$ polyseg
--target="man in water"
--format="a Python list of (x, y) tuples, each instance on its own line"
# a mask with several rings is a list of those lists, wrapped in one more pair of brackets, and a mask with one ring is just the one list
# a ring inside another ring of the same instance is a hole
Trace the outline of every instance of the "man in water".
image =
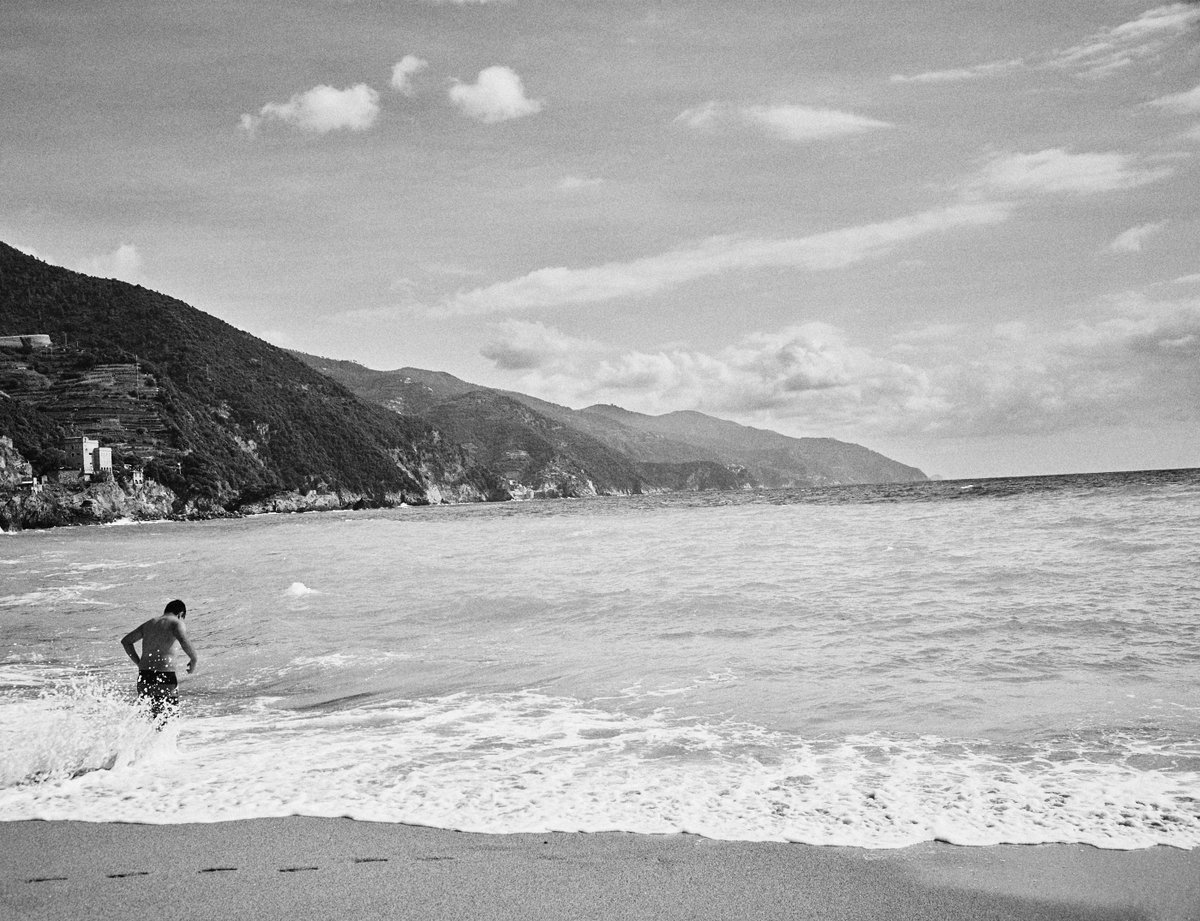
[[(151, 715), (157, 720), (164, 720), (178, 705), (177, 680), (173, 664), (174, 647), (177, 641), (189, 658), (187, 673), (192, 674), (199, 659), (187, 637), (184, 624), (186, 606), (182, 600), (173, 600), (167, 604), (162, 615), (148, 620), (126, 635), (121, 641), (126, 652), (139, 670), (137, 689), (138, 697), (148, 701)], [(134, 645), (139, 640), (143, 642), (140, 657)]]

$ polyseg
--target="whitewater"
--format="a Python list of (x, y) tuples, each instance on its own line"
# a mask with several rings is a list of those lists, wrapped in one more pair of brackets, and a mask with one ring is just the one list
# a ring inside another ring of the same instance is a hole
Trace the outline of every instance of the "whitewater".
[[(177, 823), (282, 815), (339, 816), (485, 832), (621, 831), (891, 848), (935, 839), (961, 844), (1080, 842), (1108, 848), (1200, 847), (1200, 470), (452, 506), (28, 532), (0, 535), (0, 818)], [(118, 640), (174, 597), (185, 599), (200, 669), (181, 678), (183, 714), (158, 733), (134, 704), (135, 673)]]

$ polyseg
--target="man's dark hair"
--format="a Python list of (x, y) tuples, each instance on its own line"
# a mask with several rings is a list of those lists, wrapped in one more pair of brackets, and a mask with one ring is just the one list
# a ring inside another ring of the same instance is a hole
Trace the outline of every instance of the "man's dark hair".
[(182, 600), (176, 599), (168, 603), (164, 610), (164, 614), (171, 615), (177, 615), (181, 617), (186, 616), (186, 606)]

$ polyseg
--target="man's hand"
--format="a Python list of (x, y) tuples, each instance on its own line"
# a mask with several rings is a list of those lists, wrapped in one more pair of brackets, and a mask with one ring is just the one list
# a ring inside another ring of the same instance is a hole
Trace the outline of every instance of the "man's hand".
[(197, 665), (198, 661), (196, 658), (191, 658), (188, 663), (186, 670), (188, 674), (193, 673)]

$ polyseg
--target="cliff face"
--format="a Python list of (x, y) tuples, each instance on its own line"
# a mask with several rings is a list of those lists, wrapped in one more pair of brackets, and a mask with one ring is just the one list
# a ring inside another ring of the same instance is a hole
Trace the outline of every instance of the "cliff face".
[(39, 474), (78, 463), (60, 448), (70, 438), (87, 433), (113, 449), (114, 463), (139, 468), (174, 495), (171, 514), (216, 515), (258, 509), (280, 503), (302, 508), (508, 498), (499, 480), (424, 420), (402, 417), (363, 399), (285, 352), (177, 300), (122, 282), (93, 278), (46, 264), (0, 243), (0, 335), (49, 334), (54, 349), (0, 348), (0, 434), (8, 434)]
[(0, 491), (0, 530), (6, 531), (88, 524), (107, 524), (123, 520), (155, 520), (174, 517), (179, 506), (178, 498), (171, 490), (151, 481), (136, 487), (124, 487), (113, 481), (88, 485), (80, 490), (54, 485), (45, 486), (38, 492)]

